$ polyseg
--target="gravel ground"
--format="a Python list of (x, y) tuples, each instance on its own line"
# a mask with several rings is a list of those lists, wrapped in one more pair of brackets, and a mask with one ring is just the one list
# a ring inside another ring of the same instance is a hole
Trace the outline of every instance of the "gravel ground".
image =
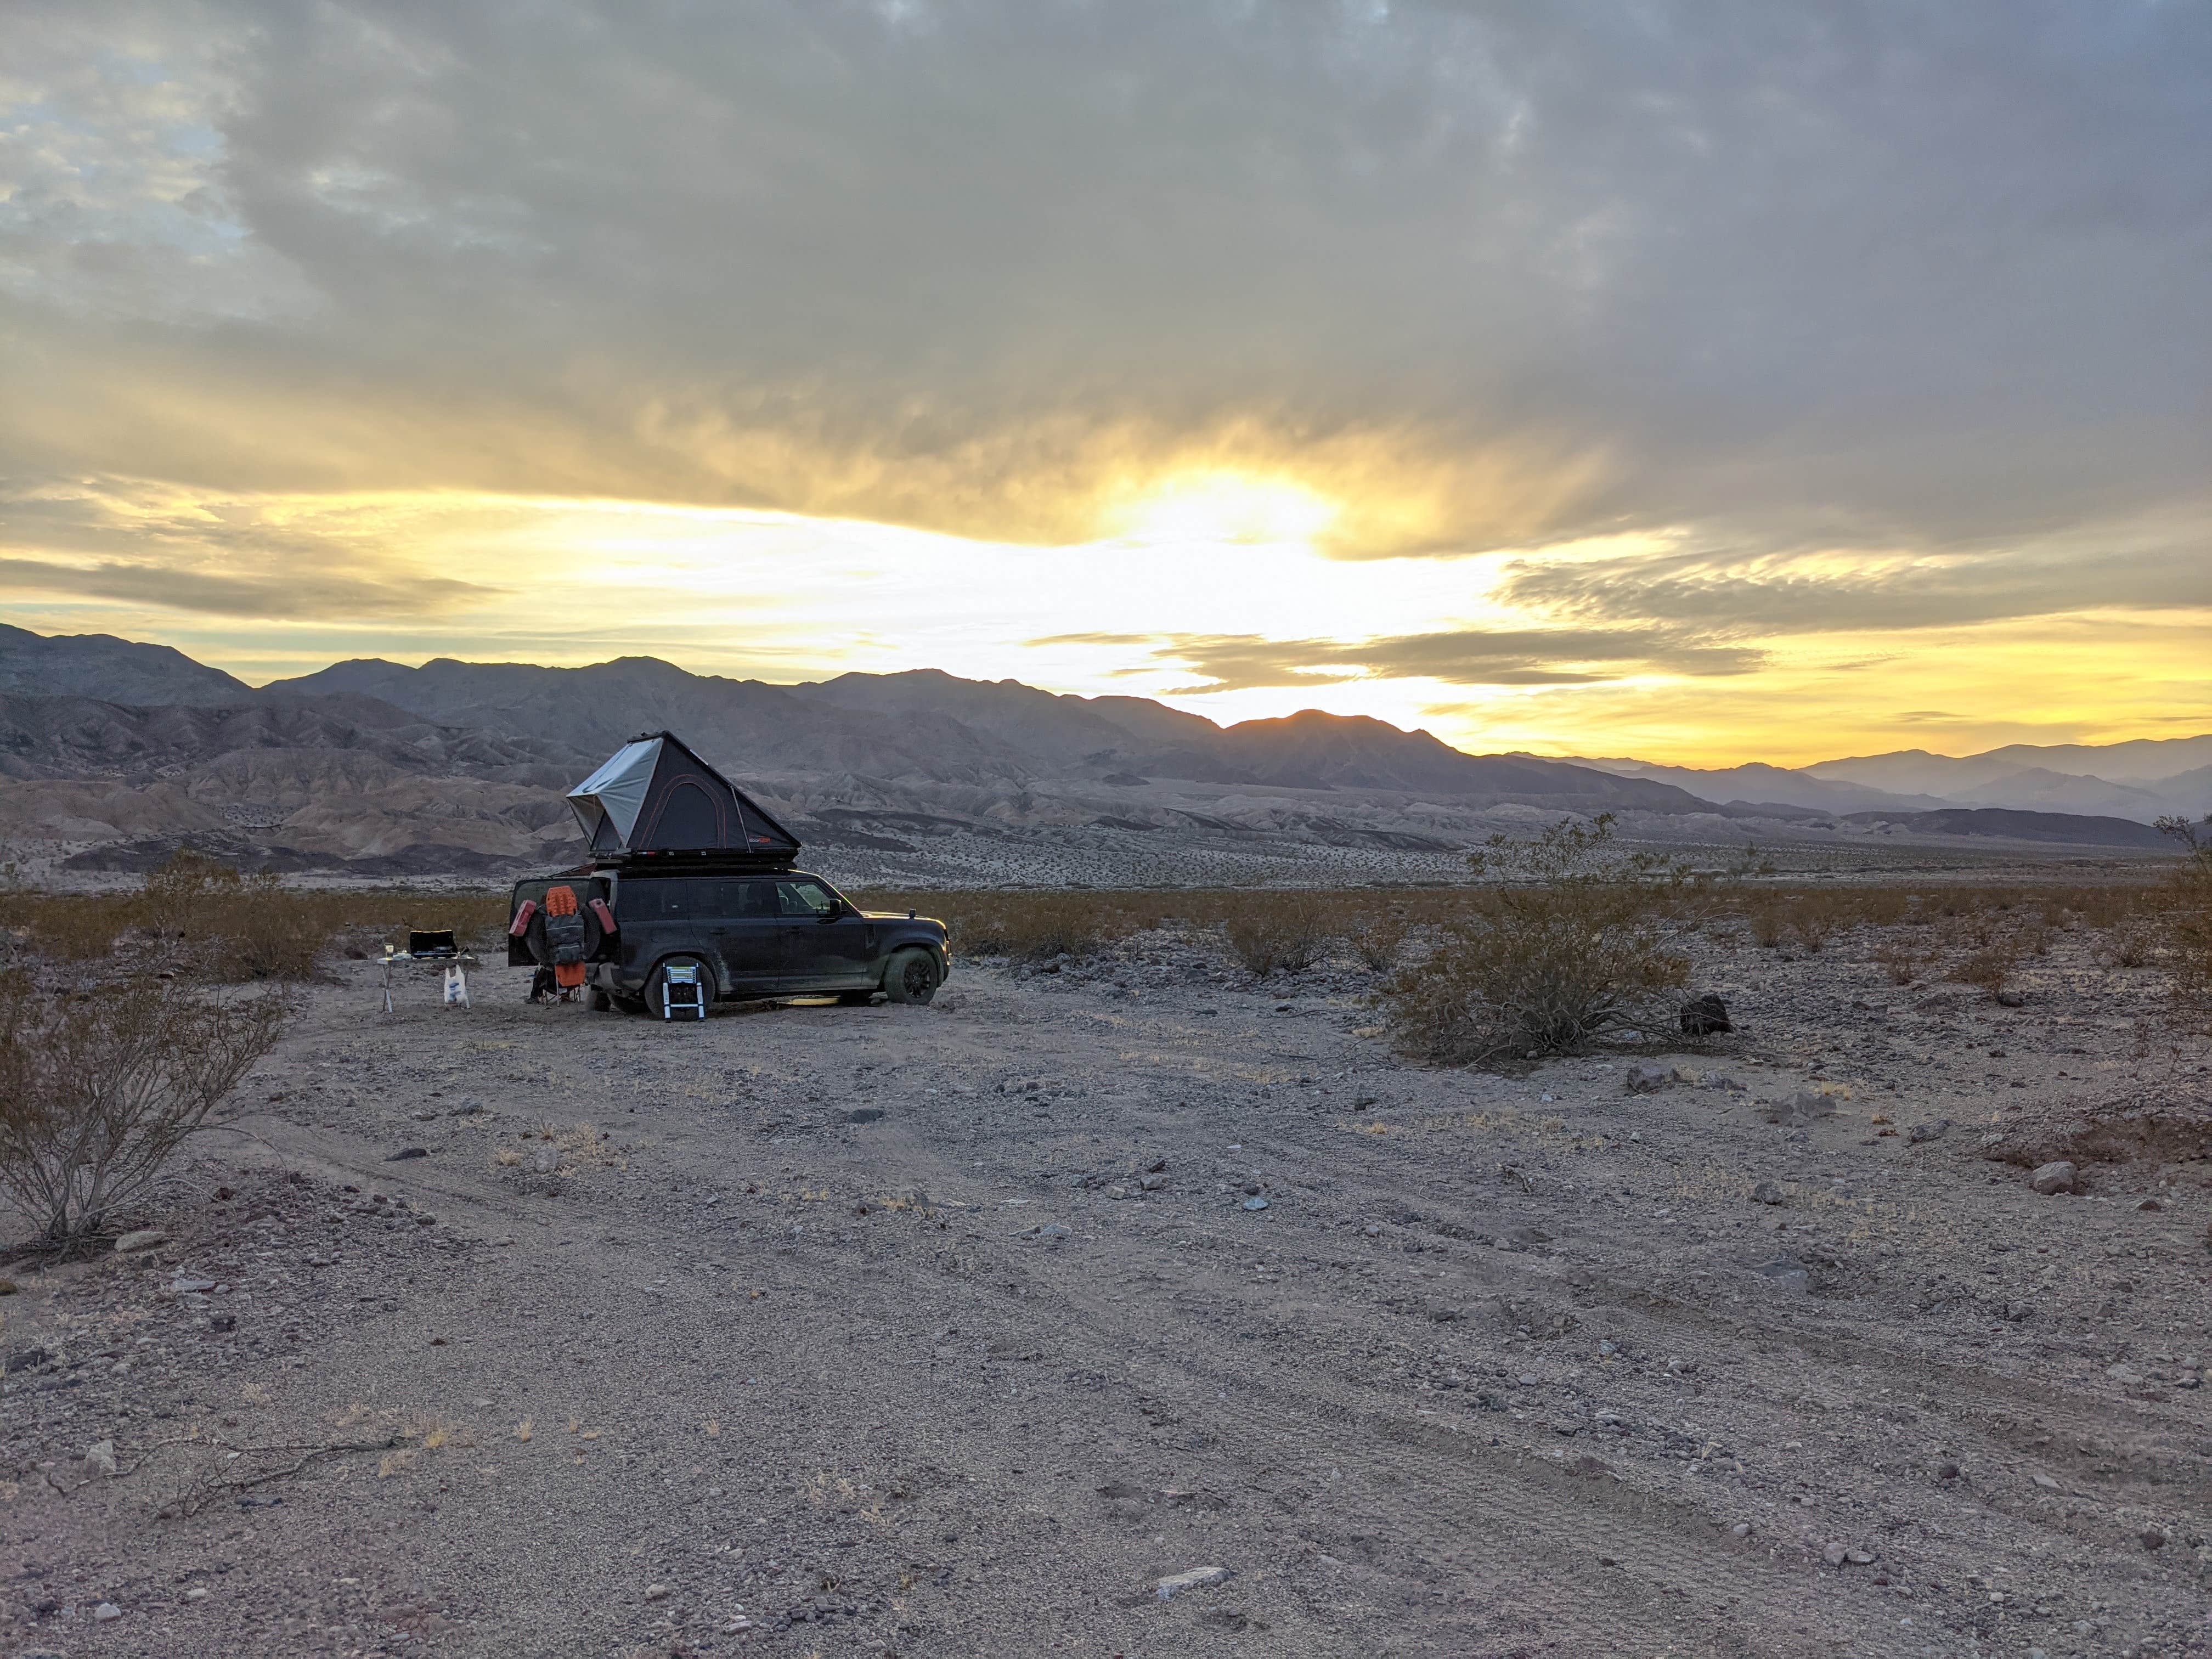
[[(2095, 971), (2063, 941), (2010, 1009), (1954, 987), (1894, 987), (1838, 947), (1810, 960), (1708, 943), (1699, 976), (1738, 1012), (1739, 1031), (1698, 1052), (1619, 1054), (1503, 1079), (1407, 1067), (1378, 1041), (1350, 969), (1255, 988), (1199, 941), (1154, 933), (1097, 968), (1018, 973), (963, 963), (936, 1007), (732, 1009), (690, 1029), (520, 1002), (521, 974), (480, 975), (477, 1008), (377, 1013), (370, 967), (346, 963), (251, 1084), (237, 1131), (204, 1137), (147, 1221), (166, 1241), (60, 1267), (16, 1262), (0, 1335), (0, 1655), (903, 1655), (2173, 1654), (2212, 1650), (2212, 1434), (2199, 1382), (2212, 1334), (2207, 1145), (2159, 1127), (2205, 1109), (2203, 1056), (2148, 1045), (2156, 994), (2148, 975)], [(2039, 1196), (2021, 1161), (2074, 1152), (2082, 1192)], [(2118, 1146), (2082, 1132), (2146, 1103), (2167, 1115)]]

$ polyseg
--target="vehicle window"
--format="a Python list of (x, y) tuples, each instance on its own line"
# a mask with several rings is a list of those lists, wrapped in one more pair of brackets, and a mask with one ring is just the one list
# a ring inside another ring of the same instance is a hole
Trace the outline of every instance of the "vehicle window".
[(781, 902), (777, 891), (777, 884), (772, 880), (751, 879), (731, 884), (737, 890), (733, 896), (732, 915), (750, 918), (772, 917), (781, 914)]
[(622, 905), (624, 914), (644, 920), (697, 920), (708, 918), (716, 914), (723, 883), (684, 879), (670, 879), (625, 883)]
[(775, 884), (781, 915), (815, 917), (837, 908), (837, 901), (822, 884), (811, 881), (781, 880)]

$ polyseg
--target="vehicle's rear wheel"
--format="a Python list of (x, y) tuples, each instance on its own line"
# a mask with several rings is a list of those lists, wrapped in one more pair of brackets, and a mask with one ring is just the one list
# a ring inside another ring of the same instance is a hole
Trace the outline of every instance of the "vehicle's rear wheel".
[(936, 962), (928, 951), (919, 949), (908, 949), (896, 952), (887, 968), (883, 988), (892, 1002), (913, 1005), (926, 1005), (931, 1001), (941, 979)]
[[(696, 969), (703, 997), (711, 1003), (714, 994), (714, 983), (710, 969), (700, 959), (690, 957), (676, 957), (669, 959), (655, 969), (647, 985), (647, 1011), (655, 1019), (667, 1018), (666, 997), (667, 973), (670, 969), (688, 966)], [(679, 999), (678, 1018), (686, 1019), (695, 1018), (687, 1006), (688, 994)]]

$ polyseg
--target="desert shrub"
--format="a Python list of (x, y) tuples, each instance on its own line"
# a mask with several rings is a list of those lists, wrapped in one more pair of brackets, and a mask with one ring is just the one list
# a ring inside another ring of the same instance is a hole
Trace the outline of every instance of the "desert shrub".
[(1352, 924), (1348, 938), (1361, 963), (1373, 971), (1384, 972), (1395, 967), (1402, 953), (1412, 924), (1412, 918), (1402, 910), (1393, 908), (1366, 913)]
[(1443, 1065), (1493, 1065), (1583, 1049), (1600, 1033), (1644, 1016), (1660, 994), (1686, 982), (1688, 962), (1665, 946), (1660, 923), (1681, 901), (1684, 877), (1678, 868), (1645, 856), (1620, 859), (1611, 853), (1612, 819), (1607, 814), (1589, 823), (1565, 819), (1528, 843), (1493, 840), (1487, 854), (1477, 854), (1477, 872), (1497, 878), (1464, 915), (1438, 925), (1437, 946), (1423, 961), (1401, 970), (1376, 996), (1402, 1051)]
[(2158, 956), (2160, 931), (2155, 923), (2145, 918), (2131, 917), (2119, 921), (2104, 931), (2092, 949), (2093, 958), (2100, 965), (2112, 969), (2137, 969), (2149, 965)]
[(1778, 896), (1761, 895), (1749, 908), (1747, 913), (1747, 931), (1754, 943), (1763, 948), (1771, 949), (1778, 947), (1785, 933), (1785, 906)]
[(2159, 819), (2158, 827), (2185, 847), (2189, 857), (2166, 885), (2166, 903), (2162, 930), (2178, 991), (2197, 1001), (2212, 997), (2212, 814), (2207, 814), (2199, 824), (2176, 817)]
[(1232, 952), (1246, 969), (1259, 978), (1278, 971), (1304, 972), (1323, 958), (1338, 932), (1332, 906), (1315, 893), (1300, 890), (1252, 894), (1224, 917), (1224, 931)]
[(76, 963), (95, 960), (112, 955), (119, 938), (135, 924), (136, 907), (133, 896), (102, 895), (40, 896), (23, 896), (13, 901), (12, 908), (22, 920), (26, 946), (32, 955), (53, 961)]
[(1917, 975), (1920, 961), (1918, 955), (1907, 945), (1893, 940), (1885, 940), (1875, 947), (1872, 957), (1876, 964), (1882, 968), (1890, 982), (1898, 985), (1911, 984)]
[(128, 982), (71, 996), (48, 996), (21, 973), (0, 976), (0, 1185), (46, 1239), (63, 1243), (83, 1237), (143, 1195), (168, 1159), (277, 1039), (284, 1010), (273, 995), (217, 1002), (160, 979)]
[(223, 983), (311, 978), (320, 956), (341, 934), (357, 938), (365, 954), (384, 941), (403, 945), (410, 926), (453, 927), (465, 946), (483, 950), (502, 941), (507, 904), (502, 894), (291, 890), (272, 874), (247, 874), (187, 849), (148, 875), (137, 890), (123, 893), (18, 895), (10, 900), (30, 955), (50, 961), (79, 963), (135, 953), (140, 964), (180, 969)]
[(2019, 962), (2017, 948), (2009, 941), (1998, 941), (1973, 951), (1948, 971), (1948, 979), (1982, 989), (1993, 996), (2002, 990)]
[(1830, 894), (1799, 896), (1785, 913), (1789, 932), (1803, 950), (1818, 954), (1846, 921), (1845, 909)]

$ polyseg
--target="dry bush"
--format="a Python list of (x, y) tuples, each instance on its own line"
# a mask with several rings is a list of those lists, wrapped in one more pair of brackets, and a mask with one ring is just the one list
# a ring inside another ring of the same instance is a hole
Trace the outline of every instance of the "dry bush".
[(2002, 991), (2019, 961), (2017, 950), (2009, 941), (1999, 941), (1974, 951), (1950, 969), (1948, 979), (1982, 989), (1993, 996)]
[(1404, 910), (1394, 908), (1370, 912), (1353, 922), (1349, 932), (1350, 943), (1362, 964), (1373, 971), (1385, 972), (1397, 966), (1412, 926), (1412, 919)]
[(49, 996), (20, 973), (0, 976), (0, 1183), (49, 1241), (68, 1242), (97, 1230), (109, 1215), (142, 1197), (171, 1154), (195, 1131), (277, 1038), (285, 1011), (274, 996), (222, 1002), (198, 996), (169, 981), (125, 982), (70, 996)]
[(1902, 986), (1911, 983), (1917, 975), (1920, 964), (1920, 956), (1908, 946), (1893, 941), (1885, 940), (1875, 947), (1872, 954), (1874, 961), (1882, 968), (1891, 983)]
[(1778, 948), (1785, 932), (1785, 908), (1778, 896), (1762, 895), (1747, 908), (1747, 920), (1749, 935), (1756, 945), (1767, 949)]
[(1680, 869), (1643, 856), (1619, 860), (1611, 854), (1612, 817), (1606, 814), (1588, 823), (1563, 819), (1528, 843), (1493, 841), (1488, 855), (1478, 854), (1478, 871), (1501, 878), (1464, 916), (1439, 925), (1439, 943), (1427, 958), (1401, 971), (1376, 994), (1401, 1050), (1434, 1064), (1495, 1065), (1582, 1049), (1603, 1031), (1647, 1015), (1658, 996), (1686, 982), (1687, 960), (1666, 947), (1659, 924), (1682, 900), (1684, 878)]
[(1846, 924), (1846, 908), (1838, 903), (1833, 894), (1800, 895), (1785, 913), (1790, 933), (1808, 953), (1819, 953), (1841, 927)]
[(403, 945), (409, 926), (453, 927), (464, 945), (483, 949), (501, 938), (507, 912), (504, 895), (296, 890), (286, 888), (274, 874), (248, 874), (186, 849), (149, 874), (137, 891), (117, 894), (24, 894), (11, 900), (30, 955), (49, 961), (83, 963), (130, 951), (159, 967), (185, 969), (221, 982), (309, 979), (321, 954), (342, 934)]
[(2169, 962), (2179, 994), (2198, 1003), (2212, 999), (2212, 814), (2207, 814), (2199, 824), (2176, 817), (2159, 819), (2158, 828), (2183, 845), (2189, 856), (2166, 885), (2166, 905), (2163, 929)]
[(1338, 933), (1334, 908), (1318, 895), (1299, 890), (1250, 894), (1224, 917), (1224, 931), (1232, 952), (1246, 969), (1261, 979), (1276, 971), (1302, 973), (1322, 961)]
[(2156, 923), (2146, 918), (2131, 917), (2120, 921), (2106, 930), (2092, 950), (2093, 960), (2109, 969), (2139, 969), (2148, 965), (2157, 958), (2161, 933)]

